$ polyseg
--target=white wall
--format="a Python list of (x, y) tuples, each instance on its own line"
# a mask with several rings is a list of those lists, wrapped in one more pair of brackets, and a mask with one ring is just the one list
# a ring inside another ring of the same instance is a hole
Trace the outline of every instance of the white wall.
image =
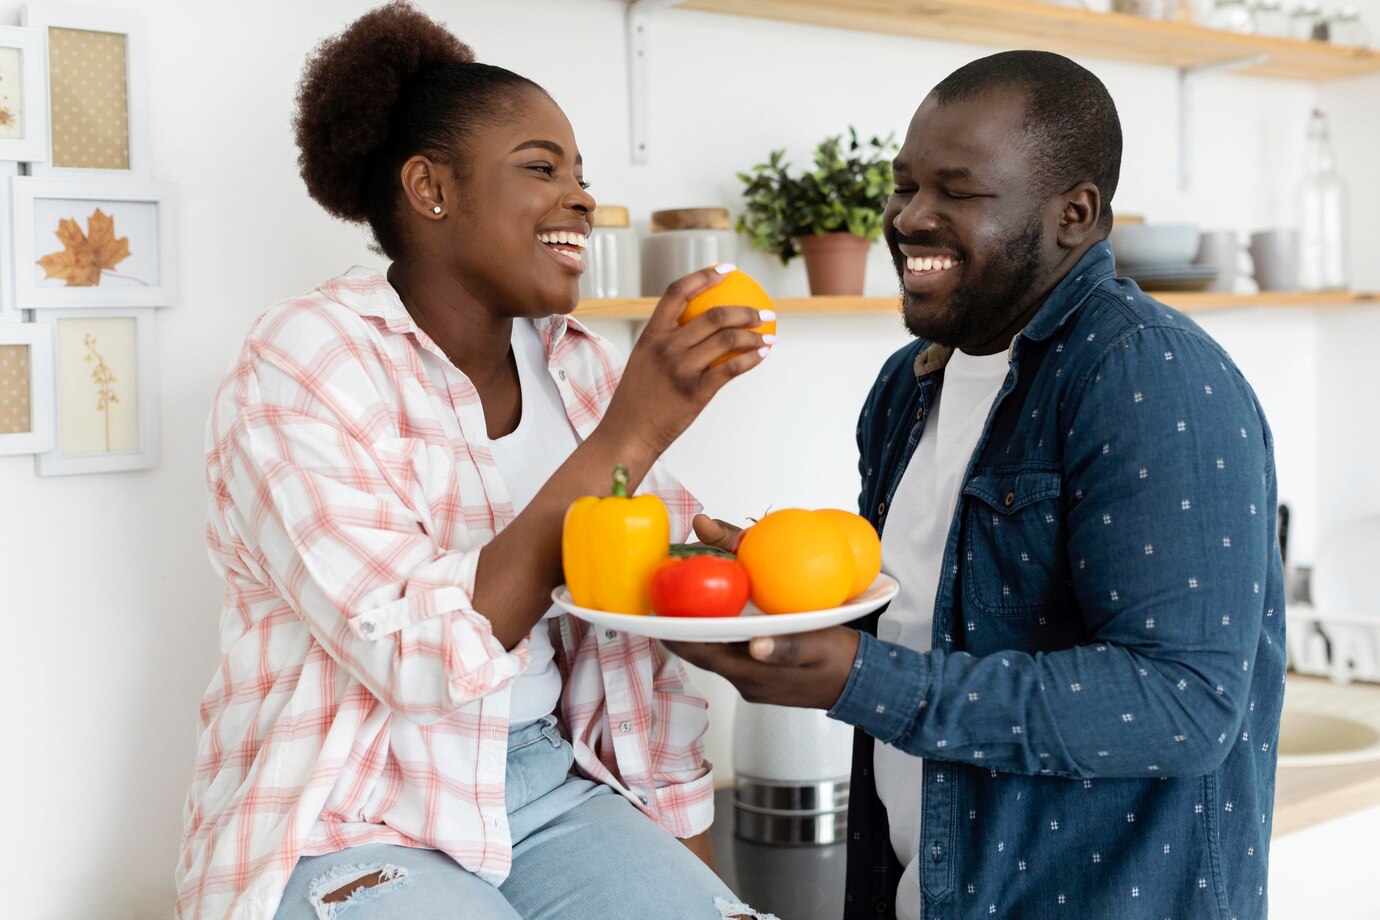
[[(138, 12), (147, 19), (155, 175), (181, 189), (182, 303), (159, 316), (163, 461), (155, 471), (39, 480), (28, 457), (0, 458), (0, 609), (7, 634), (0, 673), (9, 710), (2, 775), (7, 831), (0, 860), (11, 876), (3, 913), (20, 918), (154, 917), (168, 912), (183, 796), (194, 756), (197, 702), (216, 665), (218, 592), (202, 547), (202, 427), (215, 384), (253, 315), (354, 263), (376, 263), (358, 230), (330, 221), (306, 196), (296, 175), (289, 122), (295, 80), (308, 49), (370, 6), (363, 0), (107, 0), (94, 5)], [(628, 163), (622, 5), (614, 0), (420, 0), (490, 62), (512, 67), (544, 84), (566, 109), (577, 131), (597, 198), (630, 206), (640, 222), (656, 207), (738, 203), (735, 175), (781, 145), (802, 160), (817, 139), (855, 124), (864, 132), (900, 131), (929, 86), (985, 49), (675, 11), (657, 13), (651, 31), (652, 162), (635, 168)], [(669, 458), (714, 514), (737, 521), (786, 504), (851, 506), (856, 490), (852, 434), (857, 407), (878, 362), (905, 338), (892, 318), (785, 319), (780, 347), (760, 372), (728, 389)], [(1178, 192), (1175, 177), (1174, 75), (1167, 69), (1088, 60), (1117, 97), (1128, 141), (1118, 206), (1161, 220), (1185, 219), (1248, 230), (1275, 223), (1301, 164), (1302, 134), (1316, 91), (1307, 85), (1232, 77), (1209, 77), (1199, 89), (1194, 191)], [(1323, 503), (1375, 502), (1362, 460), (1334, 469), (1335, 446), (1380, 440), (1328, 400), (1332, 393), (1367, 383), (1362, 341), (1374, 338), (1374, 315), (1326, 319), (1256, 312), (1208, 321), (1256, 381), (1280, 442), (1281, 490), (1295, 502), (1299, 536), (1311, 529)], [(1369, 128), (1339, 126), (1355, 186), (1372, 205), (1357, 207), (1360, 252), (1377, 241), (1374, 177), (1365, 187), (1359, 169), (1375, 146), (1374, 81), (1355, 81), (1345, 104), (1371, 113)], [(782, 297), (805, 293), (804, 271), (746, 252), (738, 261)], [(710, 756), (726, 766), (732, 694), (710, 682), (715, 717)], [(868, 292), (894, 291), (886, 258), (874, 251)], [(17, 22), (18, 4), (0, 1), (0, 22)], [(605, 322), (600, 328), (627, 343), (629, 326)], [(1380, 284), (1374, 265), (1362, 265), (1370, 285)]]

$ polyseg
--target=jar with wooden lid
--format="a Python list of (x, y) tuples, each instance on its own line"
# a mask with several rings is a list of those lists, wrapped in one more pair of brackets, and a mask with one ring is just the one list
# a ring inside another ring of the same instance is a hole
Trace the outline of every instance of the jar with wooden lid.
[(633, 298), (639, 296), (641, 279), (639, 246), (636, 232), (630, 227), (628, 208), (614, 205), (600, 205), (590, 216), (592, 231), (584, 257), (585, 271), (580, 277), (579, 288), (581, 298)]
[(728, 210), (724, 208), (688, 208), (656, 211), (651, 214), (651, 233), (642, 240), (642, 295), (650, 297), (660, 297), (668, 286), (677, 279), (712, 264), (737, 261), (737, 237), (732, 228)]

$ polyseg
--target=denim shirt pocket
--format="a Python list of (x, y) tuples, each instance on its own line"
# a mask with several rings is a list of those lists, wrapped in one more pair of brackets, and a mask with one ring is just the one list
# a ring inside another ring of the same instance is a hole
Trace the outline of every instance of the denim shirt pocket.
[(1045, 463), (1029, 463), (1018, 466), (978, 470), (964, 486), (963, 536), (965, 600), (979, 613), (1000, 617), (1036, 617), (1068, 603), (1071, 596), (1062, 524), (1062, 479), (1057, 466)]

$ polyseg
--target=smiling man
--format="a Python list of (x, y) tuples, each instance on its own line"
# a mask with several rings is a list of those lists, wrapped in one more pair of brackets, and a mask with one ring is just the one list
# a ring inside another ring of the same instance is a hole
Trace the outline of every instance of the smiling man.
[[(1117, 276), (1107, 237), (1121, 154), (1121, 128), (1111, 97), (1094, 74), (1058, 55), (1020, 50), (966, 64), (935, 87), (916, 111), (895, 164), (896, 184), (883, 224), (901, 284), (905, 323), (916, 339), (883, 366), (858, 420), (862, 510), (882, 532), (884, 569), (903, 586), (889, 608), (854, 625), (738, 646), (673, 645), (685, 658), (729, 677), (749, 700), (820, 708), (857, 727), (850, 808), (847, 918), (1260, 918), (1266, 915), (1266, 871), (1284, 668), (1282, 570), (1274, 531), (1276, 492), (1271, 438), (1260, 405), (1227, 354), (1197, 325)], [(717, 523), (700, 521), (701, 538), (724, 542)]]

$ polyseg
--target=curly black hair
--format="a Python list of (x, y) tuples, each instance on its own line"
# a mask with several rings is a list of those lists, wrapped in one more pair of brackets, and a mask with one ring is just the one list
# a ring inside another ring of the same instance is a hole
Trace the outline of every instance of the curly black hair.
[(395, 0), (364, 15), (338, 35), (324, 40), (308, 59), (299, 84), (293, 125), (299, 150), (298, 165), (310, 195), (331, 214), (346, 221), (369, 223), (380, 251), (396, 260), (404, 247), (398, 220), (401, 166), (411, 155), (424, 154), (464, 175), (466, 140), (476, 128), (503, 118), (521, 93), (531, 90), (546, 94), (538, 84), (503, 68), (476, 62), (474, 51), (445, 28), (403, 0)]
[(1025, 126), (1028, 144), (1036, 163), (1038, 179), (1047, 192), (1062, 192), (1086, 180), (1098, 186), (1102, 204), (1098, 228), (1109, 231), (1112, 221), (1111, 202), (1118, 184), (1123, 142), (1118, 113), (1106, 86), (1091, 72), (1064, 56), (1044, 51), (1020, 50), (997, 53), (962, 66), (930, 91), (940, 105), (974, 98), (996, 89), (1017, 89), (1026, 96)]

